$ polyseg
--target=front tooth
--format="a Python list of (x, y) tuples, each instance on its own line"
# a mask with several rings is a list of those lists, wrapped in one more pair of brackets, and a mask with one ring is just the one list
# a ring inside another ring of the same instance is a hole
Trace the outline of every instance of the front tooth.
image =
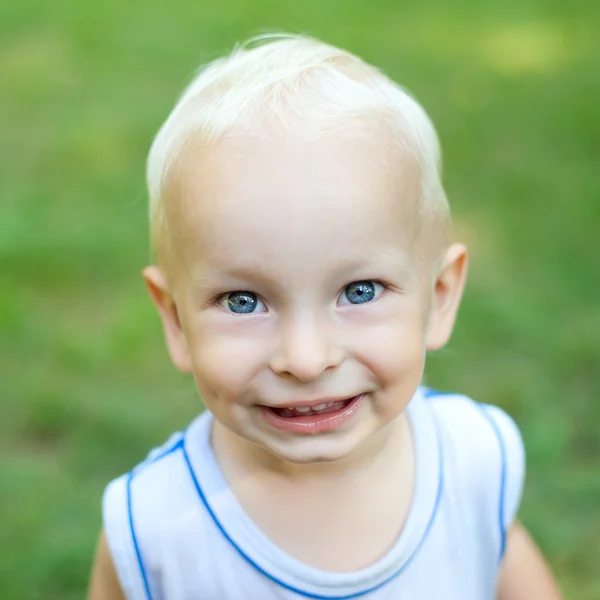
[(302, 413), (306, 413), (310, 411), (311, 409), (310, 407), (304, 406), (300, 406), (302, 407), (297, 407), (294, 409), (298, 412)]
[(327, 401), (326, 406), (329, 407), (335, 404), (335, 402), (328, 402)]
[(327, 407), (327, 403), (322, 403), (324, 404), (320, 404), (313, 407), (313, 410), (318, 410), (316, 411), (322, 410)]

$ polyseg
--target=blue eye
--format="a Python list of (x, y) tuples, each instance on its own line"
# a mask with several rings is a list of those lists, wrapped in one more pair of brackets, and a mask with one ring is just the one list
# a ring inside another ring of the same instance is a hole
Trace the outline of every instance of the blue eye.
[[(370, 281), (358, 281), (350, 284), (345, 288), (341, 299), (346, 299), (351, 304), (360, 304), (372, 301), (383, 289), (383, 285)], [(378, 288), (382, 289), (378, 292)], [(340, 303), (345, 304), (345, 301)]]
[(231, 312), (238, 314), (246, 314), (253, 313), (258, 306), (263, 304), (254, 293), (245, 291), (236, 291), (230, 293), (225, 296), (227, 306)]

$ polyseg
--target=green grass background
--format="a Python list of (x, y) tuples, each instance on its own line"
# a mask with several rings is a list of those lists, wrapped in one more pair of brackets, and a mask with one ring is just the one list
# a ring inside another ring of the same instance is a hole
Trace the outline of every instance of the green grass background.
[(469, 243), (472, 254), (471, 278), (451, 347), (430, 358), (427, 382), (440, 388), (458, 390), (507, 409), (520, 424), (528, 450), (528, 478), (520, 515), (550, 559), (568, 599), (600, 599), (600, 175), (600, 6), (599, 2), (542, 0), (400, 2), (396, 0), (329, 2), (317, 0), (289, 3), (267, 0), (215, 2), (151, 1), (4, 0), (0, 7), (0, 599), (73, 599), (83, 597), (100, 520), (102, 487), (198, 412), (200, 405), (190, 382), (176, 374), (168, 361), (159, 324), (142, 285), (140, 270), (148, 261), (144, 159), (153, 136), (197, 66), (229, 49), (235, 41), (266, 30), (303, 31), (357, 52), (415, 92), (437, 124), (445, 152), (445, 178), (460, 237)]

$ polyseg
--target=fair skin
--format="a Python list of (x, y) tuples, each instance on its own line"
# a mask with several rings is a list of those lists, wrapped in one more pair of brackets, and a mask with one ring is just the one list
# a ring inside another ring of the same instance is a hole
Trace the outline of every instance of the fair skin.
[[(205, 404), (215, 417), (212, 442), (218, 461), (236, 496), (257, 525), (283, 550), (303, 562), (329, 571), (355, 571), (372, 563), (388, 551), (402, 530), (412, 499), (414, 460), (410, 429), (404, 411), (421, 380), (427, 351), (443, 347), (451, 333), (467, 273), (467, 251), (460, 243), (449, 246), (439, 258), (413, 217), (419, 196), (419, 165), (407, 155), (398, 160), (389, 144), (334, 142), (275, 129), (259, 138), (250, 134), (227, 137), (209, 151), (191, 148), (178, 169), (167, 212), (172, 248), (162, 267), (149, 267), (143, 272), (151, 296), (162, 319), (171, 359), (180, 370), (192, 374)], [(512, 527), (501, 572), (498, 599), (560, 599), (541, 556), (520, 525)], [(275, 428), (265, 415), (298, 403), (361, 396), (353, 416), (334, 430), (305, 434)], [(122, 598), (105, 540), (101, 535), (89, 596), (91, 600)]]

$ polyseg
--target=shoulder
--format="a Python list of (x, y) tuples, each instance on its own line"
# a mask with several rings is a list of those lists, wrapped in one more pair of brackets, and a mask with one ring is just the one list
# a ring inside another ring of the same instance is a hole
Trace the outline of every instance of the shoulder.
[(444, 455), (444, 466), (447, 473), (446, 489), (457, 497), (465, 500), (464, 504), (478, 516), (481, 524), (489, 528), (498, 544), (500, 558), (504, 553), (507, 529), (514, 520), (519, 506), (525, 477), (525, 452), (522, 438), (518, 428), (511, 416), (498, 407), (478, 402), (462, 394), (440, 392), (425, 387), (423, 391), (424, 400), (430, 408), (438, 427)]
[[(431, 408), (443, 435), (449, 442), (474, 449), (478, 448), (483, 451), (493, 451), (506, 461), (524, 463), (524, 448), (522, 438), (518, 428), (513, 418), (500, 408), (492, 405), (478, 402), (465, 395), (456, 393), (441, 392), (428, 388), (424, 388), (423, 395), (426, 402)], [(483, 461), (488, 458), (485, 452), (479, 455)]]
[[(196, 497), (191, 483), (183, 448), (186, 435), (180, 431), (170, 437), (165, 444), (152, 450), (145, 459), (128, 473), (122, 475), (109, 483), (104, 492), (102, 509), (104, 530), (108, 547), (121, 585), (128, 599), (149, 598), (156, 563), (161, 560), (160, 554), (174, 532), (185, 529), (185, 523), (180, 522), (189, 512), (189, 507), (196, 505)], [(203, 414), (197, 421), (203, 421), (207, 418)]]
[(138, 497), (144, 497), (144, 507), (151, 503), (164, 502), (168, 493), (173, 489), (173, 484), (177, 488), (179, 471), (178, 464), (180, 460), (177, 455), (183, 444), (183, 434), (179, 432), (172, 435), (165, 444), (152, 450), (144, 461), (139, 464), (129, 472), (115, 479), (106, 487), (103, 498), (103, 509), (105, 520), (108, 519), (108, 525), (111, 525), (112, 520), (126, 516), (127, 521), (133, 519), (131, 515), (133, 504), (138, 504)]

